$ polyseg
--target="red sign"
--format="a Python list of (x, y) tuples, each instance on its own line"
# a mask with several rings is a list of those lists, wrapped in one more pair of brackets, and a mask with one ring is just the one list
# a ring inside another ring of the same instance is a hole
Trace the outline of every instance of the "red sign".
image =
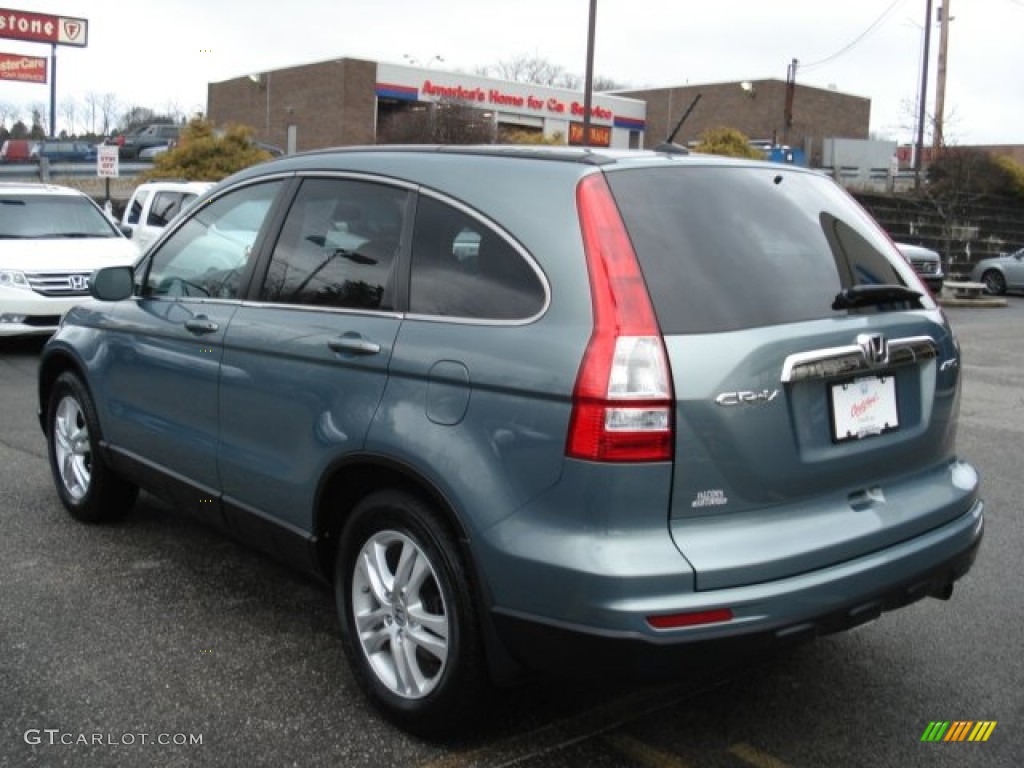
[(47, 83), (47, 59), (40, 57), (33, 57), (16, 54), (0, 53), (0, 80), (11, 80), (24, 82), (41, 83)]
[[(496, 88), (485, 89), (480, 87), (468, 88), (461, 85), (451, 86), (443, 86), (428, 80), (423, 83), (420, 90), (424, 95), (441, 98), (495, 105), (539, 112), (549, 112), (558, 115), (570, 114), (574, 116), (583, 116), (585, 111), (583, 104), (575, 101), (568, 103), (558, 98), (509, 92)], [(591, 111), (592, 118), (609, 121), (614, 117), (611, 110), (592, 104)]]
[[(588, 146), (611, 147), (611, 130), (608, 126), (592, 125), (590, 127), (590, 141)], [(569, 145), (583, 145), (584, 127), (583, 123), (577, 122), (571, 122), (569, 128)]]
[(83, 47), (87, 47), (88, 21), (84, 19), (63, 17), (6, 9), (0, 9), (0, 38), (12, 39)]

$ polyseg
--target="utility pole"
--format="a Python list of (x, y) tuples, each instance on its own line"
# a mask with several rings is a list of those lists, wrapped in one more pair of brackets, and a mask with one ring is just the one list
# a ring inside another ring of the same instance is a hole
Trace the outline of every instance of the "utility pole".
[(591, 146), (591, 116), (593, 97), (593, 81), (596, 11), (597, 0), (590, 0), (588, 26), (584, 94), (583, 139), (583, 146), (587, 147)]
[(921, 176), (924, 135), (924, 129), (926, 110), (929, 60), (930, 31), (932, 20), (932, 0), (926, 0), (926, 14), (924, 30), (923, 60), (922, 61), (918, 119), (914, 166), (915, 178), (915, 190), (919, 190), (922, 182)]
[(944, 145), (943, 125), (944, 119), (944, 103), (947, 69), (947, 53), (950, 16), (949, 8), (951, 0), (944, 0), (939, 10), (941, 24), (940, 31), (940, 41), (937, 66), (937, 73), (933, 138), (933, 153), (939, 152)]
[(791, 62), (787, 69), (787, 75), (785, 97), (783, 135), (783, 145), (789, 145), (789, 131), (793, 122), (793, 108), (795, 92), (795, 86), (798, 64), (798, 60), (794, 58)]

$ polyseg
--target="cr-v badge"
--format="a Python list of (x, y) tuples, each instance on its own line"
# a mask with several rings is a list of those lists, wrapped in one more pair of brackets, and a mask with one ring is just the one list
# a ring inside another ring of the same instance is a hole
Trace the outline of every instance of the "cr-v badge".
[(728, 392), (720, 394), (715, 398), (715, 402), (721, 406), (754, 405), (766, 404), (772, 402), (779, 394), (778, 390), (770, 390), (766, 389), (759, 392), (747, 391)]

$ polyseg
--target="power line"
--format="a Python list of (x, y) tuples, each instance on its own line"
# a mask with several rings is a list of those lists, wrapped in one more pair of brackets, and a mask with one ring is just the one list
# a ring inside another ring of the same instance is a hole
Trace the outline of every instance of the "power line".
[(801, 69), (808, 70), (829, 62), (837, 58), (850, 50), (860, 42), (878, 26), (903, 0), (894, 0), (869, 26), (848, 44), (835, 53), (823, 59), (809, 64), (801, 65)]

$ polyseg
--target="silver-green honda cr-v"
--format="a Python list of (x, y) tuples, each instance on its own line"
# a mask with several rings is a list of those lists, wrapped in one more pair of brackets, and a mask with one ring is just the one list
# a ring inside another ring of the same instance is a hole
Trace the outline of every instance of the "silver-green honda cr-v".
[(663, 671), (695, 650), (739, 640), (776, 642), (844, 629), (927, 595), (945, 597), (973, 562), (984, 528), (977, 473), (954, 450), (961, 373), (959, 348), (941, 311), (884, 233), (834, 182), (801, 168), (693, 155), (555, 149), (422, 147), (335, 150), (284, 158), (246, 170), (218, 185), (162, 235), (135, 268), (100, 269), (90, 281), (94, 301), (70, 312), (42, 355), (39, 382), (40, 414), (59, 498), (75, 517), (92, 522), (127, 512), (141, 486), (334, 584), (348, 659), (371, 699), (398, 724), (423, 733), (457, 725), (492, 682), (526, 670)]

